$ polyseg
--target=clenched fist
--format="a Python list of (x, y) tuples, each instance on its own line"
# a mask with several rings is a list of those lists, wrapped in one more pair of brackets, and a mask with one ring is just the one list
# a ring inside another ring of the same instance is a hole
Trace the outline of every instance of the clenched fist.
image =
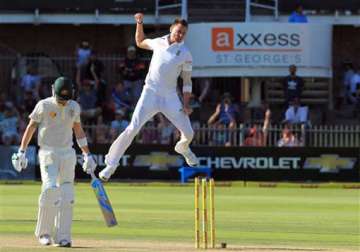
[(138, 24), (142, 24), (143, 22), (144, 14), (142, 13), (136, 13), (134, 16), (135, 20)]

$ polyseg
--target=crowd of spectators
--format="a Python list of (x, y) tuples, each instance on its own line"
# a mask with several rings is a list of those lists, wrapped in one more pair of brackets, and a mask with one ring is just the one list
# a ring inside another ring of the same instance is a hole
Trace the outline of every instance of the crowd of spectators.
[[(209, 130), (206, 137), (207, 144), (211, 146), (230, 146), (234, 145), (249, 146), (267, 146), (271, 121), (276, 124), (282, 124), (284, 129), (278, 141), (278, 146), (299, 146), (303, 145), (304, 136), (295, 136), (292, 131), (292, 126), (305, 128), (311, 125), (309, 117), (309, 108), (301, 105), (301, 97), (304, 85), (303, 79), (297, 75), (297, 69), (295, 65), (289, 65), (289, 75), (283, 78), (284, 105), (281, 120), (272, 119), (270, 105), (263, 101), (257, 115), (252, 115), (251, 124), (239, 133), (238, 129), (239, 123), (249, 123), (241, 120), (243, 111), (240, 110), (241, 103), (225, 88), (217, 101), (213, 100), (214, 85), (212, 78), (200, 78), (194, 81), (194, 89), (199, 91), (194, 93), (191, 104), (194, 109), (191, 119), (195, 132), (205, 125)], [(147, 63), (139, 58), (135, 46), (131, 45), (126, 50), (124, 59), (117, 64), (117, 70), (118, 80), (114, 83), (110, 83), (105, 79), (104, 71), (107, 67), (99, 58), (88, 42), (84, 41), (76, 48), (76, 69), (74, 77), (77, 99), (82, 109), (81, 117), (89, 136), (89, 142), (107, 144), (112, 142), (129, 124), (134, 107), (141, 93), (147, 69)], [(48, 89), (44, 88), (44, 82), (34, 66), (30, 64), (19, 83), (22, 91), (16, 101), (9, 101), (4, 92), (0, 94), (0, 138), (1, 144), (18, 144), (27, 121), (28, 116), (36, 105), (37, 101), (51, 95)], [(159, 113), (147, 123), (136, 139), (137, 143), (150, 144), (167, 144), (174, 143), (180, 135), (171, 123)], [(360, 72), (355, 70), (353, 66), (349, 64), (344, 74), (343, 103), (355, 104), (359, 100)], [(243, 134), (243, 143), (234, 143), (233, 139), (239, 138), (238, 134)], [(204, 121), (204, 111), (209, 111), (208, 116)], [(196, 144), (200, 142), (195, 135), (194, 143)], [(299, 19), (300, 11), (294, 14)], [(213, 107), (213, 111), (208, 110)]]

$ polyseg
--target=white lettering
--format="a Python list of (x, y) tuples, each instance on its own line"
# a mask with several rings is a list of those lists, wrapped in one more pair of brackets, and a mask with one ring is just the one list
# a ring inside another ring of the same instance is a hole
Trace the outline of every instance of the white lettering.
[(217, 32), (216, 41), (216, 46), (220, 48), (223, 47), (230, 47), (231, 43), (230, 41), (230, 37), (228, 33), (226, 32), (219, 32), (218, 34)]

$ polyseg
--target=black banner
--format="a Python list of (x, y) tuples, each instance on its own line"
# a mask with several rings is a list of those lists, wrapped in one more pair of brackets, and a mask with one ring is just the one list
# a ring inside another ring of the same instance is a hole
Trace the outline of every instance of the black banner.
[[(219, 147), (194, 147), (193, 150), (199, 158), (201, 167), (210, 167), (214, 177), (218, 180), (240, 180), (263, 181), (334, 181), (351, 182), (360, 181), (359, 170), (360, 172), (360, 150), (356, 148), (293, 148)], [(115, 179), (145, 179), (178, 180), (180, 176), (178, 169), (185, 165), (184, 160), (181, 156), (173, 151), (173, 146), (151, 145), (132, 145), (120, 161), (120, 165), (112, 178)], [(91, 146), (92, 152), (98, 162), (98, 171), (104, 168), (104, 158), (110, 146), (104, 145)], [(86, 176), (79, 167), (77, 171), (77, 178), (85, 178)], [(82, 155), (78, 154), (79, 166), (82, 161)]]

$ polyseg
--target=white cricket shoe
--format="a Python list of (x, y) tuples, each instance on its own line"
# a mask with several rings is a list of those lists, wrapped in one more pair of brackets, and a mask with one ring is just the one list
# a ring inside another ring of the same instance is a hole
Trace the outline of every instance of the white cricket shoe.
[(175, 145), (175, 151), (180, 154), (185, 158), (186, 163), (190, 166), (194, 167), (199, 165), (199, 163), (198, 159), (194, 153), (192, 152), (190, 148), (189, 148), (185, 151), (184, 152), (180, 151), (178, 145)]
[(108, 165), (99, 173), (99, 178), (104, 181), (108, 181), (113, 173), (114, 173), (117, 167), (118, 166), (114, 166)]
[(44, 234), (46, 235), (41, 235), (39, 238), (39, 243), (44, 246), (47, 246), (51, 244), (51, 239), (50, 235)]
[(68, 247), (68, 248), (72, 246), (71, 242), (70, 242), (66, 240), (62, 240), (57, 244), (54, 245), (57, 247)]

